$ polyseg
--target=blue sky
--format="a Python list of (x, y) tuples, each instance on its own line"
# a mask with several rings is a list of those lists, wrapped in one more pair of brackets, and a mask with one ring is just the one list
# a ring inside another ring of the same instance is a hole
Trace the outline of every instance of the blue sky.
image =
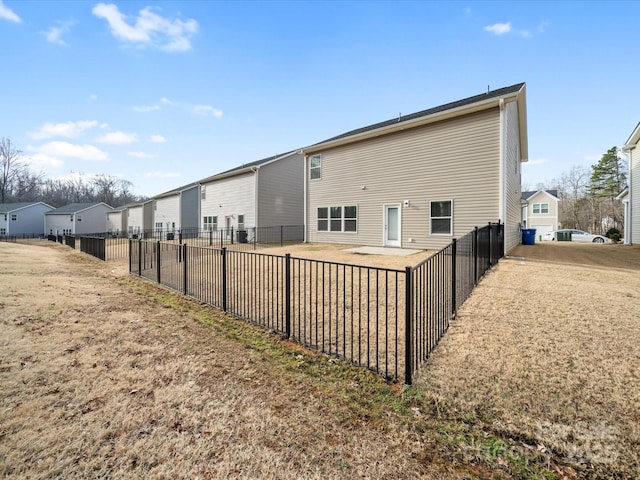
[(612, 146), (623, 144), (640, 119), (637, 30), (640, 2), (317, 2), (119, 1), (115, 2), (0, 0), (0, 42), (2, 53), (0, 137), (10, 137), (35, 170), (55, 179), (75, 173), (116, 175), (132, 182), (134, 194), (151, 196), (252, 161), (312, 144), (349, 130), (485, 92), (521, 82), (527, 82), (529, 161), (523, 168), (523, 185), (530, 187), (556, 178), (574, 166), (590, 167)]

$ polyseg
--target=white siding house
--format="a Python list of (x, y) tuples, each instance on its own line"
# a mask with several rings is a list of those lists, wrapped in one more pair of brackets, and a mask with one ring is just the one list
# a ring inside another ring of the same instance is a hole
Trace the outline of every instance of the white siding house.
[(266, 158), (242, 166), (204, 179), (198, 182), (200, 186), (200, 229), (205, 230), (223, 230), (230, 235), (232, 230), (241, 230), (268, 227), (291, 226), (302, 226), (304, 217), (303, 191), (304, 187), (304, 160), (302, 154), (294, 152)]
[(527, 160), (526, 84), (518, 84), (351, 131), (303, 149), (305, 157), (305, 241), (428, 249), (442, 248), (455, 239), (488, 222), (505, 222), (505, 248), (507, 252), (520, 243), (522, 215), (521, 202), (521, 163)]
[(537, 191), (528, 191), (522, 192), (522, 205), (523, 203), (522, 222), (523, 228), (529, 228), (536, 229), (536, 238), (541, 239), (542, 234), (559, 229), (558, 215), (559, 211), (559, 200), (557, 190), (539, 190)]
[(159, 237), (163, 237), (167, 234), (173, 235), (184, 229), (197, 228), (199, 215), (198, 186), (195, 182), (152, 197), (154, 201), (153, 224), (154, 234)]
[(628, 188), (618, 198), (622, 200), (624, 207), (624, 244), (640, 244), (640, 150), (637, 148), (640, 141), (640, 122), (638, 124), (626, 142), (622, 149), (628, 155), (629, 163)]
[(145, 233), (150, 235), (153, 230), (153, 220), (155, 200), (148, 200), (143, 202), (132, 204), (128, 206), (126, 214), (127, 231), (128, 235), (138, 237)]
[(119, 235), (127, 231), (127, 226), (126, 222), (127, 218), (127, 207), (119, 207), (107, 213), (107, 232), (114, 235)]
[(28, 202), (26, 203), (16, 203), (0, 204), (0, 236), (41, 236), (44, 232), (44, 214), (55, 209), (48, 204), (41, 202)]
[(51, 211), (45, 214), (45, 234), (71, 235), (99, 233), (103, 233), (107, 231), (107, 213), (113, 210), (110, 206), (102, 202), (98, 203), (75, 203), (64, 206)]

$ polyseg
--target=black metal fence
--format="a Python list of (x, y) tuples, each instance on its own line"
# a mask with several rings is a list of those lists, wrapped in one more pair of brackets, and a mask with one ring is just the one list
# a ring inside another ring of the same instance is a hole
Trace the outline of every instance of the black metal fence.
[(0, 235), (0, 242), (9, 242), (16, 243), (17, 241), (17, 237), (12, 235)]
[(235, 316), (279, 333), (294, 341), (369, 369), (391, 380), (411, 384), (415, 373), (432, 352), (447, 329), (458, 308), (470, 294), (480, 278), (504, 255), (503, 226), (498, 223), (479, 228), (449, 245), (418, 265), (400, 270), (361, 266), (276, 255), (163, 242), (129, 241), (129, 269), (132, 273), (164, 285)]

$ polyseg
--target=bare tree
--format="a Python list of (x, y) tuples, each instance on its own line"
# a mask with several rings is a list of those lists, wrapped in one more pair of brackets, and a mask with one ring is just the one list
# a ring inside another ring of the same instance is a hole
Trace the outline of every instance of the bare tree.
[(560, 221), (564, 228), (586, 228), (591, 222), (593, 207), (588, 201), (584, 201), (589, 183), (591, 174), (589, 170), (581, 166), (573, 166), (568, 172), (564, 172), (557, 184), (560, 200)]
[(15, 147), (10, 138), (2, 137), (0, 140), (0, 203), (5, 203), (8, 199), (11, 193), (16, 179), (28, 169), (26, 164), (21, 160), (22, 152)]

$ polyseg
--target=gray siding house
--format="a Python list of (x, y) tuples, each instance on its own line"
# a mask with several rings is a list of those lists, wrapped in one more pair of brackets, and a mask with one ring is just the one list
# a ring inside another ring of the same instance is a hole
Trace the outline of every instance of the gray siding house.
[(351, 131), (303, 149), (305, 157), (305, 241), (427, 249), (439, 249), (478, 226), (499, 220), (505, 223), (505, 251), (509, 251), (521, 242), (521, 162), (525, 162), (528, 154), (526, 114), (526, 84), (521, 83)]
[(45, 230), (44, 219), (44, 214), (55, 209), (48, 204), (41, 202), (25, 202), (23, 203), (16, 203), (0, 204), (0, 236), (42, 236)]
[(543, 234), (549, 232), (559, 229), (558, 215), (559, 217), (559, 199), (557, 190), (539, 190), (537, 191), (528, 191), (522, 192), (523, 214), (522, 224), (524, 228), (529, 228), (536, 229), (536, 238), (541, 239)]
[(231, 229), (238, 230), (249, 229), (253, 227), (302, 226), (304, 219), (304, 160), (302, 154), (297, 152), (290, 152), (285, 154), (273, 156), (244, 165), (198, 181), (200, 188), (200, 228), (205, 231), (223, 229), (229, 233)]
[(53, 210), (44, 214), (45, 220), (45, 234), (71, 235), (99, 233), (103, 233), (107, 231), (107, 213), (113, 210), (110, 206), (102, 202), (98, 203), (73, 203)]
[(624, 244), (640, 244), (640, 152), (638, 148), (640, 141), (640, 122), (638, 124), (622, 148), (623, 152), (627, 154), (629, 161), (628, 187), (618, 198), (623, 201), (624, 209)]

